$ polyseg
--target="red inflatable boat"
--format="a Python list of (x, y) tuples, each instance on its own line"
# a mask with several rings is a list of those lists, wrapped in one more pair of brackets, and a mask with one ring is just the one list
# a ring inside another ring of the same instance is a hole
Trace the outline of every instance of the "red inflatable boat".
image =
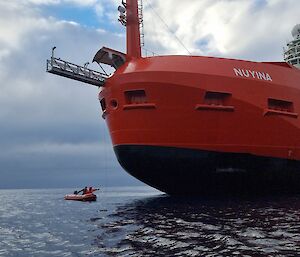
[(82, 195), (71, 194), (65, 195), (64, 199), (67, 200), (84, 201), (96, 201), (97, 197), (95, 194), (91, 193), (90, 194), (86, 194)]

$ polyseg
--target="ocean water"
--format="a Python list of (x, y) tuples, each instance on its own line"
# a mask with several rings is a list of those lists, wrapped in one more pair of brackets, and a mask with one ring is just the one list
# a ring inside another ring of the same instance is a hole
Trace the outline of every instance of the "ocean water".
[(253, 199), (206, 199), (176, 198), (165, 195), (148, 187), (135, 187), (119, 188), (105, 188), (99, 193), (97, 202), (79, 202), (62, 200), (65, 194), (70, 193), (74, 189), (18, 190), (0, 190), (0, 256), (142, 256), (300, 256), (300, 196), (264, 197)]

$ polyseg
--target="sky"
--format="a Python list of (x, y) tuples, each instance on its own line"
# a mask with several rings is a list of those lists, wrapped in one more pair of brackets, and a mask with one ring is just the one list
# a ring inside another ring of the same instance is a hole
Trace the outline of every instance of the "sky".
[[(142, 184), (122, 170), (114, 155), (108, 131), (105, 122), (101, 117), (100, 105), (97, 98), (98, 88), (46, 73), (46, 59), (50, 57), (52, 47), (56, 46), (56, 56), (80, 65), (92, 60), (94, 55), (103, 45), (121, 51), (125, 51), (125, 28), (118, 23), (117, 7), (121, 1), (111, 0), (0, 0), (0, 188), (26, 188), (79, 187), (87, 185), (104, 186), (126, 186)], [(291, 37), (290, 33), (294, 25), (300, 22), (300, 0), (188, 0), (184, 1), (174, 0), (144, 0), (144, 22), (145, 48), (158, 54), (188, 54), (187, 50), (194, 55), (216, 56), (259, 61), (282, 61), (282, 49)], [(92, 63), (89, 67), (98, 70), (98, 66)]]

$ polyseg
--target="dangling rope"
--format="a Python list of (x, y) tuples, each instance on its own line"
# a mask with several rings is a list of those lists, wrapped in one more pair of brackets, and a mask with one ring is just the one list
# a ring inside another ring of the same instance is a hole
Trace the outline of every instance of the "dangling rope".
[[(104, 140), (104, 185), (103, 190), (104, 188), (103, 192), (105, 196), (105, 192), (107, 192), (108, 182), (108, 168), (109, 170), (108, 164), (108, 160), (109, 156), (108, 152), (109, 152), (108, 146), (106, 140)], [(103, 131), (102, 135), (106, 135), (106, 129), (104, 125), (103, 127)]]
[(182, 47), (186, 50), (189, 55), (193, 55), (191, 53), (184, 44), (176, 35), (170, 28), (160, 15), (156, 12), (152, 5), (146, 0), (146, 1), (150, 7), (153, 13), (157, 16), (167, 29), (170, 34), (172, 34)]

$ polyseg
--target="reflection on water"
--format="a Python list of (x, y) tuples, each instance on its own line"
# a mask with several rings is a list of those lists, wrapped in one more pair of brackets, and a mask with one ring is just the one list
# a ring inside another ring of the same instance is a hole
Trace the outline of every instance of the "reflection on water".
[(180, 198), (175, 198), (164, 196), (156, 197), (134, 201), (125, 205), (121, 205), (112, 213), (108, 215), (108, 221), (97, 220), (98, 233), (94, 240), (93, 245), (97, 247), (100, 256), (235, 256), (296, 256), (300, 251), (300, 197), (289, 197), (254, 200), (200, 200)]

